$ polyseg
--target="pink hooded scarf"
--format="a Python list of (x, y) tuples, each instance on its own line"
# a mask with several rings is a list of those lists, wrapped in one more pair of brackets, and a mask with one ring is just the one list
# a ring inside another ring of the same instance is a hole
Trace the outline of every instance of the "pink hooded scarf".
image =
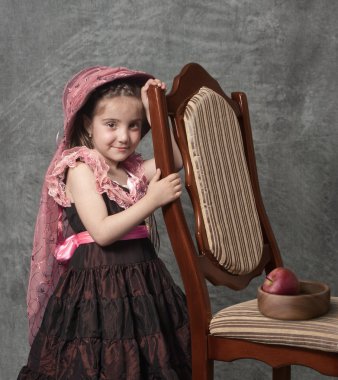
[(58, 242), (62, 226), (59, 219), (60, 211), (60, 207), (48, 193), (48, 183), (47, 179), (52, 172), (55, 166), (61, 158), (64, 151), (69, 148), (71, 130), (77, 113), (85, 103), (92, 92), (100, 86), (118, 79), (133, 78), (142, 85), (149, 79), (154, 77), (144, 72), (131, 70), (123, 67), (114, 68), (102, 66), (97, 66), (84, 69), (73, 77), (66, 85), (63, 96), (64, 122), (64, 136), (57, 149), (47, 171), (43, 185), (41, 194), (40, 205), (35, 228), (30, 274), (27, 295), (27, 308), (29, 324), (29, 342), (31, 344), (41, 324), (45, 309), (48, 301), (53, 292), (60, 277), (65, 270), (65, 266), (59, 264), (54, 257), (55, 248)]

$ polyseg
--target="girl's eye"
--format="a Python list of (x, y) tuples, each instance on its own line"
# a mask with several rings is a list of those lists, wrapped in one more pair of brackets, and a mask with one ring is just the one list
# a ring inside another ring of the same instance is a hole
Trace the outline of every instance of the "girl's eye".
[(117, 124), (116, 122), (108, 122), (106, 125), (110, 128), (116, 128)]
[(133, 130), (137, 130), (141, 128), (141, 123), (133, 123), (131, 124), (130, 124), (129, 128)]

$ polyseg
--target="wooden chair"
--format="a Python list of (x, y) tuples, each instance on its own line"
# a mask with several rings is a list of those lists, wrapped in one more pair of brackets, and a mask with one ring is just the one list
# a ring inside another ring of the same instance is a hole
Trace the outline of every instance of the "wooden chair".
[(246, 95), (241, 92), (232, 93), (230, 99), (223, 91), (218, 83), (198, 64), (193, 63), (185, 66), (174, 79), (171, 91), (166, 97), (161, 89), (152, 87), (149, 92), (155, 160), (164, 177), (173, 171), (173, 161), (168, 122), (168, 114), (171, 120), (175, 136), (184, 160), (185, 184), (191, 199), (195, 217), (195, 230), (196, 245), (189, 231), (180, 200), (163, 208), (164, 218), (173, 249), (181, 274), (186, 293), (191, 327), (193, 380), (209, 380), (213, 378), (213, 364), (215, 360), (228, 362), (244, 358), (259, 360), (271, 366), (274, 380), (291, 379), (291, 365), (307, 366), (325, 375), (338, 377), (338, 298), (331, 297), (331, 309), (325, 316), (306, 321), (284, 321), (266, 318), (259, 313), (256, 299), (228, 307), (212, 315), (206, 280), (217, 286), (221, 285), (236, 290), (244, 290), (254, 277), (283, 265), (279, 250), (263, 204), (258, 181), (247, 100)]

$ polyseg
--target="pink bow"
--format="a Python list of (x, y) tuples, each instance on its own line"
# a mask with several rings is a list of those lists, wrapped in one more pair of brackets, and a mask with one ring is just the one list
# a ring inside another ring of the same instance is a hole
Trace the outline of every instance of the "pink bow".
[(91, 243), (95, 241), (93, 239), (86, 230), (77, 234), (72, 235), (67, 238), (61, 243), (57, 245), (55, 250), (55, 254), (54, 254), (57, 260), (57, 261), (62, 262), (61, 263), (69, 260), (79, 245), (87, 243)]

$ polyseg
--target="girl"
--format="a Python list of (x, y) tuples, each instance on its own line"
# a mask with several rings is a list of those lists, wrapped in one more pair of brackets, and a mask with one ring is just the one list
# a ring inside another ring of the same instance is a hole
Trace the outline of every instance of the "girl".
[[(145, 73), (124, 68), (94, 67), (81, 71), (66, 86), (63, 99), (64, 113), (64, 137), (56, 152), (45, 178), (35, 233), (27, 300), (31, 348), (27, 365), (21, 369), (18, 379), (77, 379), (190, 379), (190, 337), (184, 295), (173, 282), (162, 261), (158, 258), (148, 233), (154, 237), (154, 223), (147, 227), (144, 221), (158, 208), (178, 198), (181, 194), (181, 184), (177, 173), (160, 180), (160, 171), (156, 169), (154, 159), (144, 160), (135, 151), (141, 139), (149, 129), (149, 109), (147, 91), (151, 84), (165, 89), (165, 84)], [(183, 165), (174, 139), (172, 139), (177, 170)]]

